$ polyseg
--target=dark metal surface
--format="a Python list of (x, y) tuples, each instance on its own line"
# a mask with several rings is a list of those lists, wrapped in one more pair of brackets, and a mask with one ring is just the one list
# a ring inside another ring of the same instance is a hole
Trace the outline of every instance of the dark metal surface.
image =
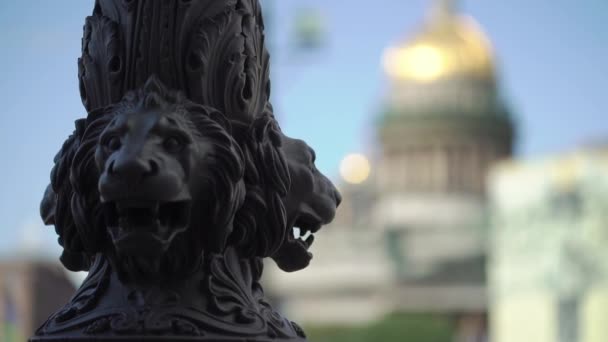
[(89, 275), (68, 304), (51, 316), (37, 331), (30, 341), (129, 341), (134, 340), (199, 341), (247, 341), (306, 340), (301, 327), (280, 315), (266, 300), (260, 282), (263, 258), (272, 257), (284, 271), (296, 271), (308, 266), (312, 255), (307, 251), (314, 238), (296, 239), (291, 231), (294, 226), (313, 233), (332, 220), (341, 198), (332, 183), (314, 167), (314, 151), (303, 141), (283, 136), (270, 105), (269, 57), (264, 45), (263, 24), (257, 0), (202, 0), (196, 1), (96, 0), (93, 15), (86, 19), (82, 44), (82, 57), (78, 60), (81, 99), (88, 115), (76, 121), (74, 131), (55, 156), (50, 183), (41, 202), (41, 214), (45, 224), (54, 225), (63, 251), (60, 260), (70, 271), (89, 270)]

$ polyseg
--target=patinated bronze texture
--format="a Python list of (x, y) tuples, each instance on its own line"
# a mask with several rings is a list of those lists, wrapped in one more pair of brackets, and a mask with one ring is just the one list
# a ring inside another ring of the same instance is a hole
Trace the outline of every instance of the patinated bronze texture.
[(258, 0), (96, 0), (92, 16), (86, 18), (78, 68), (80, 95), (87, 115), (76, 121), (73, 134), (69, 136), (55, 157), (51, 177), (40, 206), (43, 222), (54, 226), (63, 250), (60, 260), (68, 270), (90, 272), (69, 303), (52, 315), (29, 341), (306, 341), (303, 329), (274, 310), (265, 298), (260, 282), (264, 258), (272, 258), (283, 271), (296, 271), (308, 266), (312, 256), (308, 250), (321, 226), (330, 222), (341, 199), (333, 184), (314, 167), (315, 152), (303, 141), (284, 136), (275, 118), (270, 101), (269, 56), (264, 44), (264, 28)]

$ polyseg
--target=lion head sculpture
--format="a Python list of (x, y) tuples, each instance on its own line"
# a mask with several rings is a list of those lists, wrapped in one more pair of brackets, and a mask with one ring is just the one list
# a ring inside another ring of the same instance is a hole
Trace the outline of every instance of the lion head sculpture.
[(40, 205), (40, 212), (44, 223), (48, 225), (54, 225), (56, 233), (58, 234), (58, 243), (64, 248), (60, 257), (61, 261), (67, 269), (74, 271), (88, 270), (92, 256), (84, 252), (84, 246), (77, 229), (71, 210), (71, 203), (74, 193), (70, 177), (71, 162), (80, 145), (81, 137), (84, 132), (86, 123), (86, 119), (78, 119), (75, 123), (75, 130), (66, 140), (57, 154), (54, 159), (54, 165), (51, 171), (51, 182), (47, 187)]
[(283, 197), (287, 194), (290, 184), (290, 178), (287, 163), (281, 150), (281, 132), (277, 122), (271, 112), (265, 112), (257, 116), (252, 122), (233, 121), (233, 133), (243, 152), (245, 163), (245, 174), (246, 198), (235, 217), (235, 232), (232, 237), (234, 245), (238, 246), (240, 253), (243, 257), (266, 257), (275, 253), (281, 245), (284, 239), (286, 222), (287, 218), (283, 201)]
[(287, 216), (286, 233), (281, 247), (272, 257), (281, 269), (288, 272), (296, 271), (307, 267), (312, 258), (312, 253), (308, 251), (314, 240), (314, 234), (324, 225), (330, 222), (334, 218), (337, 207), (341, 201), (341, 196), (335, 187), (328, 178), (318, 171), (315, 165), (315, 151), (303, 141), (298, 139), (293, 139), (282, 135), (282, 150), (286, 158), (291, 180), (291, 185), (287, 196), (283, 199)]
[[(69, 197), (70, 209), (56, 205), (53, 220), (61, 240), (68, 236), (74, 241), (68, 251), (86, 258), (100, 252), (108, 255), (121, 270), (137, 276), (153, 273), (186, 271), (199, 262), (202, 250), (221, 251), (232, 231), (232, 221), (245, 196), (243, 155), (230, 133), (230, 125), (221, 113), (213, 109), (190, 102), (181, 93), (168, 90), (156, 78), (152, 77), (141, 89), (127, 93), (121, 102), (89, 114), (82, 132), (61, 151), (73, 155), (64, 162), (69, 165), (69, 187), (63, 179), (52, 179), (51, 185), (57, 204), (65, 202)], [(60, 216), (71, 216), (73, 225), (57, 225)], [(42, 208), (50, 207), (48, 198), (54, 196), (46, 194)], [(78, 258), (68, 258), (74, 265), (73, 270), (86, 263), (72, 262)], [(56, 162), (55, 169), (67, 167)]]

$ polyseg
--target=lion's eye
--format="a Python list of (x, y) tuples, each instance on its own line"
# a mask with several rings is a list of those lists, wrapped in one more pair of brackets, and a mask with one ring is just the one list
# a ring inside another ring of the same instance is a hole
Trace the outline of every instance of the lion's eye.
[(176, 151), (180, 150), (183, 146), (182, 140), (174, 136), (168, 138), (164, 140), (163, 145), (167, 150), (172, 151)]
[(106, 144), (109, 149), (113, 151), (118, 150), (121, 146), (121, 142), (119, 138), (115, 136), (108, 139)]

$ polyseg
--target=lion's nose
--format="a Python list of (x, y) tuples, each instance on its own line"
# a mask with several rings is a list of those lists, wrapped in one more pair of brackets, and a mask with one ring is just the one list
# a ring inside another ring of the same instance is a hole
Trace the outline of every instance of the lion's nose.
[(342, 200), (342, 197), (340, 193), (337, 189), (334, 188), (333, 191), (333, 195), (336, 202), (336, 206), (337, 208), (340, 204)]
[(115, 177), (123, 177), (130, 182), (137, 182), (158, 174), (158, 164), (153, 160), (147, 160), (143, 158), (123, 158), (119, 157), (108, 164), (108, 174)]

